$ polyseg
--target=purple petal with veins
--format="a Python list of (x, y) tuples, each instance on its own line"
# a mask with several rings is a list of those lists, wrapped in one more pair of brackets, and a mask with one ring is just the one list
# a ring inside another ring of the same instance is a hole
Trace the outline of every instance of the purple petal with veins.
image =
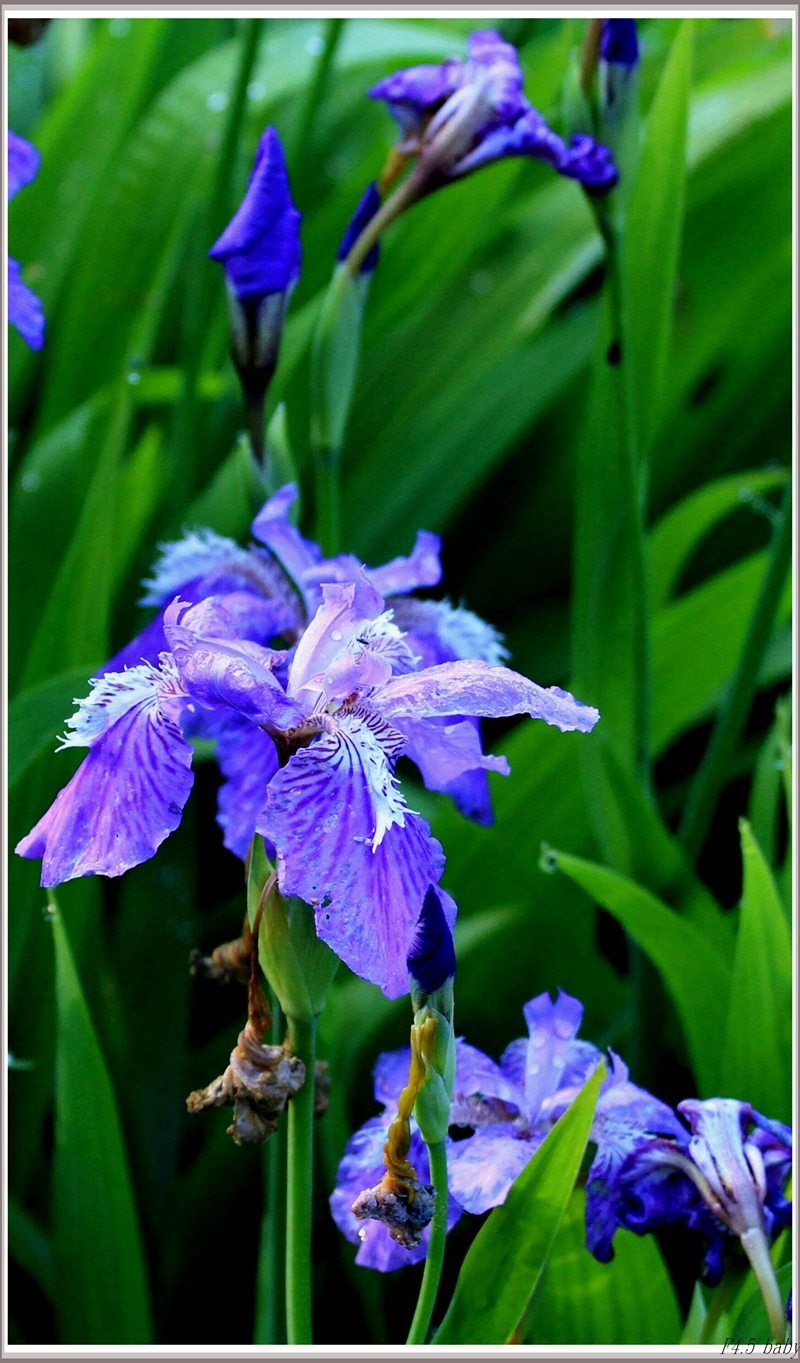
[(432, 667), (419, 673), (392, 679), (380, 693), (380, 712), (390, 719), (408, 717), (414, 719), (458, 714), (492, 717), (526, 713), (556, 726), (563, 731), (574, 730), (589, 732), (600, 717), (597, 710), (580, 702), (558, 686), (545, 689), (510, 669), (485, 663), (479, 660), (464, 660)]
[[(279, 880), (283, 894), (299, 896), (314, 907), (318, 935), (361, 977), (380, 985), (387, 997), (396, 998), (408, 991), (406, 956), (428, 887), (439, 882), (444, 863), (443, 851), (422, 819), (408, 809), (393, 776), (393, 763), (402, 746), (402, 738), (371, 713), (361, 708), (339, 714), (329, 731), (295, 754), (270, 783), (266, 807), (256, 828), (274, 844), (278, 852)], [(456, 908), (449, 896), (442, 897), (451, 930)]]
[(65, 746), (91, 745), (89, 754), (45, 815), (15, 849), (20, 856), (42, 860), (42, 886), (53, 886), (87, 873), (116, 876), (151, 857), (168, 834), (177, 827), (194, 780), (190, 768), (193, 751), (181, 732), (177, 718), (185, 700), (172, 662), (166, 654), (160, 671), (147, 665), (101, 678), (70, 723), (75, 732), (65, 740)]

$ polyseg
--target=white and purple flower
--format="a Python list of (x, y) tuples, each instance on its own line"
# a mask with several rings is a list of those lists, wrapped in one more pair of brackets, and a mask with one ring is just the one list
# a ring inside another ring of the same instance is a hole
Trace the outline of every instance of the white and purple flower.
[[(313, 905), (318, 933), (351, 968), (395, 998), (407, 991), (406, 956), (426, 893), (441, 877), (445, 855), (422, 818), (408, 808), (394, 773), (401, 752), (418, 763), (429, 788), (463, 794), (463, 784), (492, 770), (508, 773), (506, 759), (482, 754), (478, 718), (526, 713), (564, 729), (592, 730), (599, 714), (559, 688), (544, 689), (498, 662), (498, 636), (469, 613), (431, 602), (417, 652), (415, 629), (399, 629), (383, 592), (404, 592), (439, 580), (438, 538), (421, 531), (412, 555), (369, 570), (347, 555), (324, 563), (320, 551), (291, 525), (286, 512), (296, 491), (289, 486), (267, 503), (253, 524), (253, 532), (273, 553), (195, 532), (177, 545), (167, 546), (148, 589), (148, 600), (174, 599), (136, 644), (165, 648), (132, 667), (103, 672), (71, 721), (65, 745), (91, 748), (82, 766), (17, 850), (23, 857), (42, 858), (42, 884), (50, 886), (83, 874), (118, 875), (151, 856), (179, 821), (192, 784), (190, 735), (214, 737), (225, 782), (219, 799), (226, 844), (244, 858), (255, 831), (266, 837), (277, 855), (280, 889)], [(276, 582), (279, 560), (297, 585), (300, 598)], [(445, 915), (452, 928), (456, 905), (443, 893)], [(459, 649), (482, 650), (492, 658), (459, 655)]]

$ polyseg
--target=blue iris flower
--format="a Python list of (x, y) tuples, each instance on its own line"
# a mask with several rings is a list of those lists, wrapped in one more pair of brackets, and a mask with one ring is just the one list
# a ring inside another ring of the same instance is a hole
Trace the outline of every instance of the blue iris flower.
[[(22, 282), (20, 263), (9, 256), (8, 263), (8, 319), (16, 327), (31, 349), (38, 350), (44, 345), (45, 319), (40, 299)], [(9, 129), (8, 134), (8, 201), (10, 202), (21, 188), (33, 181), (39, 169), (40, 157), (38, 150), (25, 140)]]
[[(300, 273), (301, 255), (299, 228), (301, 216), (292, 201), (282, 145), (275, 129), (269, 126), (261, 137), (246, 194), (231, 222), (210, 250), (208, 256), (224, 265), (229, 299), (232, 353), (248, 400), (262, 401), (276, 364), (288, 299)], [(260, 453), (261, 435), (256, 440)]]
[(462, 177), (486, 165), (510, 156), (527, 156), (545, 161), (561, 174), (579, 181), (591, 193), (605, 193), (617, 182), (618, 172), (611, 151), (587, 135), (576, 135), (568, 144), (554, 132), (522, 93), (523, 77), (516, 50), (492, 30), (473, 32), (468, 39), (468, 60), (450, 59), (435, 65), (423, 65), (402, 70), (381, 81), (368, 92), (374, 98), (385, 101), (400, 128), (401, 138), (397, 149), (403, 154), (417, 154), (430, 170), (430, 188)]

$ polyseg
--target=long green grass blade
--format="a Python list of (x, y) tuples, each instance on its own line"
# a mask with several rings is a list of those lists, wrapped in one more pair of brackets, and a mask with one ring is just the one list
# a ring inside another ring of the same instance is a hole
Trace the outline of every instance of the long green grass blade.
[(123, 1136), (114, 1091), (76, 969), (64, 922), (57, 910), (51, 916), (55, 946), (57, 1023), (55, 1148), (53, 1174), (53, 1233), (57, 1313), (63, 1342), (86, 1345), (147, 1344), (152, 1340), (146, 1271)]

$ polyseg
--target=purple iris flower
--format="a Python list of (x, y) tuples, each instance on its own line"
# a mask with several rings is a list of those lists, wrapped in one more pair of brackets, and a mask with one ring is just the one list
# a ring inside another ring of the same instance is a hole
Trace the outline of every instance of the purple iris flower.
[(569, 145), (556, 135), (522, 93), (523, 76), (515, 48), (490, 29), (469, 35), (467, 60), (449, 59), (439, 64), (419, 66), (396, 72), (371, 89), (370, 96), (385, 101), (401, 130), (400, 153), (420, 155), (420, 164), (430, 167), (431, 189), (505, 157), (521, 155), (544, 160), (561, 174), (579, 180), (590, 192), (605, 193), (617, 182), (618, 174), (611, 151), (587, 136), (573, 137)]
[[(40, 350), (44, 344), (45, 320), (40, 299), (22, 282), (19, 262), (9, 256), (8, 263), (8, 317), (10, 322), (16, 326), (23, 338), (32, 349)], [(36, 148), (9, 129), (8, 134), (8, 201), (10, 202), (21, 188), (33, 181), (39, 169), (40, 154)]]
[[(350, 221), (340, 244), (337, 256), (338, 261), (345, 260), (355, 242), (378, 211), (381, 205), (381, 199), (376, 183), (372, 181), (365, 191)], [(371, 274), (378, 264), (380, 252), (380, 244), (376, 243), (367, 254), (360, 267), (360, 274)]]
[[(529, 1037), (512, 1042), (498, 1064), (459, 1037), (456, 1043), (456, 1074), (450, 1113), (450, 1127), (467, 1128), (470, 1135), (447, 1142), (449, 1196), (459, 1210), (480, 1214), (504, 1202), (512, 1185), (558, 1119), (580, 1091), (602, 1056), (594, 1046), (577, 1038), (583, 1011), (580, 1001), (560, 991), (555, 1003), (546, 992), (524, 1005)], [(602, 1221), (606, 1189), (643, 1130), (686, 1134), (670, 1108), (630, 1082), (625, 1064), (612, 1053), (611, 1071), (602, 1085), (591, 1134), (598, 1147), (587, 1185), (587, 1216)], [(356, 1218), (348, 1215), (352, 1191), (367, 1185), (374, 1170), (374, 1153), (382, 1148), (376, 1132), (380, 1118), (370, 1121), (348, 1143), (330, 1204), (338, 1225), (350, 1239), (355, 1239)], [(376, 1098), (386, 1104), (403, 1085), (409, 1050), (383, 1055), (376, 1066)], [(369, 1267), (392, 1268), (410, 1260), (394, 1256), (387, 1262), (369, 1260)]]
[[(474, 1136), (454, 1146), (451, 1179), (454, 1194), (466, 1210), (480, 1213), (504, 1201), (514, 1180), (530, 1160), (559, 1116), (566, 1110), (602, 1057), (592, 1044), (576, 1038), (584, 1009), (579, 1001), (560, 990), (555, 1003), (546, 992), (526, 1004), (524, 1010), (530, 1036), (510, 1043), (493, 1078), (475, 1077), (477, 1088), (464, 1107), (465, 1124), (474, 1127)], [(592, 1223), (599, 1237), (605, 1224), (608, 1184), (641, 1130), (673, 1133), (681, 1128), (670, 1108), (628, 1080), (627, 1066), (611, 1052), (611, 1069), (601, 1088), (591, 1134), (598, 1147), (587, 1181), (587, 1224)], [(487, 1106), (475, 1104), (476, 1092)]]
[[(398, 756), (429, 742), (443, 784), (472, 769), (508, 770), (504, 759), (484, 756), (472, 724), (449, 718), (531, 714), (563, 729), (591, 730), (599, 715), (558, 688), (544, 689), (508, 668), (472, 658), (419, 669), (409, 638), (392, 620), (376, 580), (408, 587), (415, 576), (411, 556), (347, 580), (312, 584), (322, 602), (290, 653), (264, 644), (263, 601), (250, 592), (231, 591), (189, 604), (176, 597), (163, 614), (167, 650), (155, 666), (150, 662), (100, 677), (72, 720), (64, 746), (89, 746), (89, 756), (46, 814), (17, 848), (20, 855), (43, 859), (42, 884), (53, 885), (82, 874), (118, 875), (150, 856), (177, 825), (191, 786), (189, 735), (210, 724), (228, 786), (223, 806), (227, 835), (240, 838), (255, 825), (277, 852), (280, 889), (313, 905), (318, 933), (351, 968), (395, 998), (407, 991), (406, 958), (427, 890), (440, 879), (445, 857), (425, 822), (407, 806), (393, 773)], [(456, 905), (443, 893), (445, 917), (452, 927)], [(254, 523), (254, 534), (262, 534), (268, 505)]]
[(746, 1102), (718, 1098), (702, 1101), (694, 1099), (679, 1103), (678, 1110), (687, 1120), (691, 1131), (682, 1128), (676, 1140), (651, 1138), (643, 1133), (619, 1170), (614, 1193), (616, 1223), (642, 1234), (665, 1222), (682, 1221), (708, 1238), (703, 1281), (714, 1287), (721, 1277), (723, 1255), (735, 1238), (746, 1238), (749, 1231), (761, 1232), (771, 1242), (791, 1221), (791, 1206), (783, 1191), (792, 1164), (792, 1132), (786, 1125), (763, 1117)]
[[(397, 1112), (399, 1094), (407, 1083), (412, 1048), (408, 1046), (380, 1056), (374, 1070), (374, 1097), (383, 1107), (383, 1112), (365, 1123), (348, 1142), (338, 1169), (336, 1187), (330, 1198), (330, 1207), (334, 1220), (348, 1240), (360, 1246), (355, 1260), (358, 1265), (387, 1272), (425, 1259), (430, 1233), (429, 1226), (423, 1231), (421, 1244), (410, 1250), (399, 1245), (391, 1236), (386, 1226), (376, 1220), (362, 1221), (351, 1210), (354, 1201), (364, 1189), (376, 1185), (385, 1173), (383, 1152), (389, 1128)], [(413, 1117), (411, 1123), (412, 1134), (408, 1157), (423, 1185), (431, 1180), (427, 1149)], [(448, 1231), (460, 1219), (461, 1209), (453, 1197), (448, 1197)]]
[[(228, 293), (233, 356), (248, 403), (261, 404), (275, 368), (288, 300), (300, 272), (301, 258), (299, 227), (301, 216), (292, 202), (284, 154), (276, 129), (269, 126), (262, 135), (245, 198), (228, 226), (209, 252), (209, 257), (224, 264)], [(260, 456), (263, 440), (261, 414), (253, 423), (254, 448)]]
[(284, 154), (277, 132), (270, 125), (261, 136), (245, 198), (230, 223), (209, 252), (211, 258), (223, 263), (228, 281), (240, 300), (261, 299), (270, 294), (283, 294), (299, 277), (301, 262), (299, 227), (301, 216), (292, 203)]

